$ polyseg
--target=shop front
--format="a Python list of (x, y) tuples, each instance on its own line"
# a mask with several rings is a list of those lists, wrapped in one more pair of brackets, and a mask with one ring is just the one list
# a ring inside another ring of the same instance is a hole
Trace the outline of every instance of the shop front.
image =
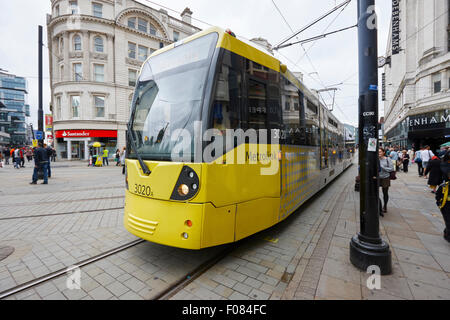
[(415, 115), (409, 116), (386, 134), (387, 144), (393, 146), (400, 146), (404, 148), (413, 148), (417, 149), (423, 146), (430, 145), (431, 150), (435, 151), (439, 149), (440, 145), (450, 141), (450, 109), (446, 109), (424, 114)]
[(117, 145), (117, 130), (91, 130), (88, 129), (84, 130), (59, 130), (55, 131), (56, 144), (55, 142), (57, 154), (60, 159), (75, 160), (89, 160), (89, 144), (92, 142), (100, 142), (104, 144), (104, 148), (108, 149), (110, 158), (113, 156)]

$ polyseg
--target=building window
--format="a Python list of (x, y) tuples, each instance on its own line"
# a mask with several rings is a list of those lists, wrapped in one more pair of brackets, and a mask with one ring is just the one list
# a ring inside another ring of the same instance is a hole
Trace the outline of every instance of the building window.
[(173, 41), (176, 42), (178, 41), (180, 36), (179, 32), (173, 31)]
[(161, 48), (165, 47), (164, 46), (164, 45), (161, 41), (159, 44), (160, 49)]
[(285, 102), (285, 111), (290, 111), (290, 103), (289, 102)]
[(83, 80), (82, 69), (82, 64), (80, 63), (74, 63), (73, 66), (74, 81), (81, 81)]
[(151, 35), (156, 35), (157, 31), (157, 30), (150, 22), (149, 27), (149, 31)]
[(136, 44), (132, 43), (129, 42), (128, 45), (128, 57), (132, 59), (136, 59)]
[(93, 3), (92, 6), (93, 11), (93, 15), (96, 17), (102, 18), (102, 5), (97, 3)]
[(138, 46), (138, 60), (143, 62), (144, 61), (147, 59), (148, 53), (148, 48), (143, 46)]
[(136, 28), (136, 18), (134, 17), (130, 18), (128, 20), (128, 27), (134, 29)]
[(104, 65), (96, 64), (94, 64), (94, 81), (99, 82), (104, 82)]
[(142, 31), (146, 33), (147, 33), (147, 21), (140, 18), (138, 18), (138, 30)]
[(55, 8), (55, 15), (56, 17), (60, 15), (60, 9), (59, 5), (56, 5)]
[(129, 81), (128, 85), (134, 87), (136, 85), (137, 71), (135, 70), (129, 70)]
[(432, 75), (433, 88), (434, 92), (435, 93), (439, 93), (441, 90), (441, 77), (440, 73)]
[(96, 115), (97, 118), (101, 118), (105, 116), (105, 97), (99, 96), (94, 96), (94, 103), (95, 107)]
[(62, 56), (63, 53), (64, 47), (64, 38), (62, 37), (60, 37), (59, 46), (59, 52)]
[(72, 118), (78, 118), (79, 116), (80, 98), (80, 96), (76, 95), (78, 96), (71, 96), (71, 106)]
[(71, 1), (69, 2), (70, 10), (71, 14), (78, 14), (78, 8), (77, 1)]
[(61, 96), (57, 96), (59, 97), (56, 97), (56, 117), (57, 119), (61, 119)]
[(81, 37), (79, 35), (75, 35), (74, 38), (74, 50), (76, 51), (80, 51), (82, 50), (81, 43)]
[(299, 111), (300, 109), (299, 108), (299, 104), (298, 103), (294, 103), (294, 109), (295, 111)]
[(99, 36), (98, 36), (94, 38), (94, 44), (96, 53), (97, 52), (102, 52), (104, 51), (103, 44), (103, 39)]
[(64, 79), (64, 65), (61, 65), (60, 68), (60, 81), (63, 81)]

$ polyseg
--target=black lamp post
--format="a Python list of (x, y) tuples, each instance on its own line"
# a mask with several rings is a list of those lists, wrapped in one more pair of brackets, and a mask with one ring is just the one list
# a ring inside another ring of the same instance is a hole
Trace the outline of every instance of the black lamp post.
[(377, 47), (377, 35), (376, 16), (374, 4), (375, 0), (358, 0), (358, 34), (359, 56), (359, 151), (360, 197), (360, 232), (351, 239), (350, 246), (350, 260), (354, 266), (364, 271), (370, 266), (378, 266), (382, 275), (390, 274), (392, 270), (391, 252), (387, 243), (381, 239), (379, 232), (379, 193), (378, 172), (379, 168), (378, 159), (378, 78)]

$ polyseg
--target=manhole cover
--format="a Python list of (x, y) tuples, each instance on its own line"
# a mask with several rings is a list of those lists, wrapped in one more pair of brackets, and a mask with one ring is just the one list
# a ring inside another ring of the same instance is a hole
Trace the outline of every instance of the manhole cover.
[(1, 246), (0, 249), (0, 261), (4, 260), (6, 258), (14, 252), (14, 248), (10, 246)]

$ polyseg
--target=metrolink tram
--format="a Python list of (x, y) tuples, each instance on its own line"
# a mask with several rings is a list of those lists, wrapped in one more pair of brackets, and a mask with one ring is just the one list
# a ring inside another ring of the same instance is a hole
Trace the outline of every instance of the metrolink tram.
[(189, 249), (199, 249), (237, 241), (270, 227), (287, 218), (306, 201), (351, 165), (353, 153), (344, 145), (344, 127), (313, 94), (282, 63), (256, 44), (239, 39), (231, 32), (226, 32), (218, 28), (210, 28), (153, 53), (142, 66), (133, 99), (127, 135), (126, 184), (124, 223), (127, 230), (138, 237), (160, 244)]

